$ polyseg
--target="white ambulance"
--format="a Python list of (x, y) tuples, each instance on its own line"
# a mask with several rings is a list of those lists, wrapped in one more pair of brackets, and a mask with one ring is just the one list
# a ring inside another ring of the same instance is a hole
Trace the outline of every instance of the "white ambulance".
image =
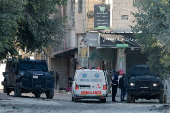
[(77, 101), (80, 99), (99, 99), (101, 102), (106, 103), (106, 96), (107, 90), (106, 92), (107, 88), (106, 79), (105, 80), (104, 72), (98, 68), (94, 69), (90, 68), (92, 69), (85, 69), (81, 68), (78, 70), (76, 70), (72, 86), (72, 101), (78, 102)]

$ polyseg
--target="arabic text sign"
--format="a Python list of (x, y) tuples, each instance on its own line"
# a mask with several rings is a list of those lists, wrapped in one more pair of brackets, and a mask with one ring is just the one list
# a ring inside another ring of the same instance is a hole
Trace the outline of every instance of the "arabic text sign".
[(94, 7), (94, 29), (110, 29), (110, 5), (104, 4), (95, 4)]

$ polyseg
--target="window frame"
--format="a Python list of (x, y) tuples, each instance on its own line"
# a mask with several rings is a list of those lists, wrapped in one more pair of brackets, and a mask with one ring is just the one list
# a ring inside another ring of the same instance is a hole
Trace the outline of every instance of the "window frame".
[(78, 13), (82, 13), (83, 9), (83, 0), (78, 0)]

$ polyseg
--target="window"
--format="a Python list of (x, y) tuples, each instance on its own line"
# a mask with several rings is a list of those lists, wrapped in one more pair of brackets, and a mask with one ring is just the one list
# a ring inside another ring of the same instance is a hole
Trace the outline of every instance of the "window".
[(128, 20), (128, 15), (121, 15), (121, 20)]
[(78, 12), (81, 13), (82, 11), (82, 1), (84, 0), (78, 0)]

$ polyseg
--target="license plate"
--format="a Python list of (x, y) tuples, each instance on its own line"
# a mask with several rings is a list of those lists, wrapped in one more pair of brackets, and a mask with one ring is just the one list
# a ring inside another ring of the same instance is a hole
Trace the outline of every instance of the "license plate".
[(90, 87), (80, 87), (80, 89), (90, 89)]
[(38, 76), (33, 76), (33, 78), (38, 79)]

